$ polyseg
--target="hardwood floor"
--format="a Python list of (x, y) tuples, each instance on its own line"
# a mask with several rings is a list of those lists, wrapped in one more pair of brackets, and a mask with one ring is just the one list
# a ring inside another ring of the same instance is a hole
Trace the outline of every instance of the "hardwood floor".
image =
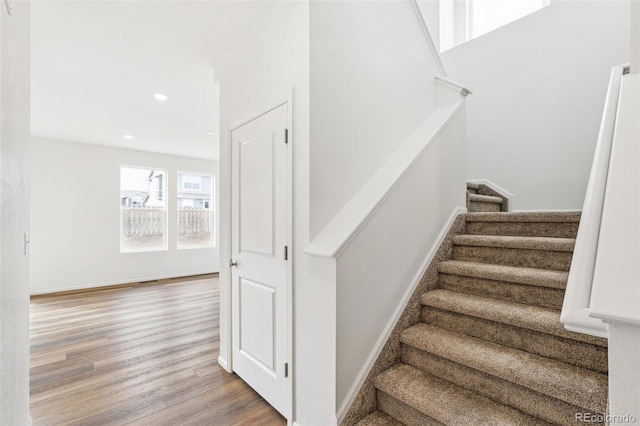
[(180, 279), (175, 279), (137, 285), (33, 297), (31, 301), (31, 414), (34, 426), (56, 425), (284, 425), (287, 421), (236, 375), (225, 372), (217, 363), (219, 340), (218, 275), (208, 275)]

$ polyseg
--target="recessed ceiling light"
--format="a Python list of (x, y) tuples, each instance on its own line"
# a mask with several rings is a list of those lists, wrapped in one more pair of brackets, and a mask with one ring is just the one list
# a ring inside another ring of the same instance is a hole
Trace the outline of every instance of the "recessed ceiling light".
[(127, 135), (124, 135), (124, 138), (128, 140), (130, 140), (134, 139), (134, 136), (129, 134), (125, 134)]
[(166, 101), (168, 99), (167, 95), (166, 95), (162, 93), (156, 93), (153, 95), (156, 100), (161, 101)]

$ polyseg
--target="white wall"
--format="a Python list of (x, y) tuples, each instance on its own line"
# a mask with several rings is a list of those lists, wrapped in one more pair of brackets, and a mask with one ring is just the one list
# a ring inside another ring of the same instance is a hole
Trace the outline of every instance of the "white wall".
[[(225, 160), (229, 156), (228, 125), (271, 103), (293, 89), (293, 124), (291, 146), (293, 150), (293, 226), (294, 230), (292, 254), (294, 281), (294, 351), (292, 365), (295, 400), (293, 412), (295, 423), (303, 425), (328, 425), (335, 421), (335, 288), (325, 284), (332, 279), (324, 274), (332, 269), (321, 261), (313, 263), (302, 252), (309, 241), (309, 3), (301, 1), (282, 1), (264, 21), (235, 46), (233, 51), (220, 63), (216, 65), (216, 75), (219, 79), (221, 99), (221, 206), (229, 205), (229, 170)], [(221, 362), (225, 365), (230, 359), (230, 347), (227, 340), (230, 333), (230, 325), (226, 320), (230, 298), (228, 268), (221, 268), (221, 339), (220, 346)], [(221, 210), (221, 260), (228, 263), (229, 225), (229, 211)]]
[(406, 294), (411, 294), (426, 269), (425, 259), (438, 249), (439, 236), (454, 211), (463, 212), (465, 201), (464, 139), (464, 111), (461, 107), (431, 142), (427, 137), (423, 143), (430, 143), (423, 153), (415, 161), (415, 165), (406, 174), (337, 259), (337, 403), (344, 415), (358, 390), (354, 385), (361, 384), (369, 370), (363, 371), (372, 352), (377, 354), (380, 348), (376, 346), (382, 335), (386, 338), (395, 324), (390, 322), (407, 301)]
[(13, 2), (13, 16), (9, 16), (4, 3), (0, 4), (0, 161), (1, 165), (0, 180), (0, 425), (29, 425), (29, 410), (29, 258), (24, 252), (24, 233), (29, 231), (29, 148), (30, 126), (30, 2)]
[(310, 90), (311, 94), (310, 109), (311, 122), (310, 133), (310, 229), (312, 238), (328, 223), (386, 161), (391, 154), (414, 132), (434, 108), (435, 92), (434, 77), (439, 72), (409, 1), (358, 2), (312, 1), (310, 7)]
[(631, 55), (631, 73), (636, 73), (640, 72), (640, 2), (636, 1), (632, 1), (630, 5), (630, 10), (631, 18), (630, 23), (631, 29), (630, 33)]
[(169, 170), (168, 187), (169, 194), (175, 194), (177, 170), (217, 174), (217, 163), (212, 161), (88, 144), (34, 138), (32, 142), (32, 178), (31, 182), (32, 204), (32, 237), (31, 290), (32, 294), (196, 274), (218, 271), (218, 248), (207, 248), (176, 250), (176, 243), (176, 203), (175, 196), (169, 196), (168, 251), (137, 253), (120, 253), (120, 218), (119, 213), (120, 165), (152, 167)]
[(510, 203), (515, 210), (564, 209), (581, 209), (594, 150), (611, 67), (629, 61), (629, 3), (625, 1), (552, 1), (550, 6), (499, 29), (443, 53), (442, 58), (449, 76), (463, 83), (473, 91), (467, 102), (468, 144), (467, 171), (469, 179), (487, 179), (516, 195)]
[[(271, 103), (293, 88), (293, 193), (294, 337), (293, 370), (295, 402), (293, 420), (300, 425), (327, 425), (336, 423), (336, 362), (337, 304), (335, 259), (308, 256), (303, 253), (310, 240), (351, 198), (424, 121), (435, 108), (437, 67), (409, 2), (306, 2), (284, 1), (216, 67), (221, 96), (221, 205), (229, 204), (228, 125)], [(221, 363), (229, 367), (231, 349), (228, 340), (231, 325), (226, 322), (230, 302), (229, 273), (224, 267), (221, 271)], [(223, 209), (221, 220), (221, 262), (229, 261), (228, 244), (229, 212)], [(357, 357), (366, 357), (371, 349), (359, 347)], [(357, 312), (362, 303), (358, 301), (345, 307)]]

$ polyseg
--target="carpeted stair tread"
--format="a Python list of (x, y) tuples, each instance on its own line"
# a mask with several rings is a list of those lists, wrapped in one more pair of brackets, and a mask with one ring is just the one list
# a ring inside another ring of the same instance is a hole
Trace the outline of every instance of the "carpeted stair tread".
[(580, 211), (575, 212), (571, 211), (569, 212), (482, 212), (468, 213), (465, 218), (467, 222), (551, 222), (568, 222), (579, 223), (581, 215)]
[(514, 408), (555, 425), (568, 425), (575, 424), (575, 413), (585, 411), (585, 409), (549, 396), (540, 393), (497, 377), (420, 350), (407, 345), (402, 345), (402, 362), (417, 368), (427, 373), (479, 394), (500, 403)]
[(605, 339), (566, 330), (559, 319), (560, 311), (541, 307), (521, 304), (492, 298), (470, 295), (442, 289), (438, 289), (426, 293), (421, 296), (421, 301), (423, 305), (454, 312), (459, 314), (481, 318), (492, 321), (566, 338), (607, 347), (607, 339)]
[(467, 189), (477, 190), (479, 188), (479, 184), (470, 182), (467, 182), (466, 185)]
[(465, 234), (452, 237), (454, 245), (463, 246), (500, 248), (521, 249), (548, 251), (572, 252), (575, 244), (575, 239), (571, 238), (532, 237), (512, 236), (480, 235), (471, 235)]
[(541, 393), (598, 413), (604, 413), (606, 409), (607, 393), (607, 376), (596, 372), (538, 356), (430, 325), (420, 323), (401, 332), (401, 340), (404, 344), (494, 376)]
[(357, 423), (356, 426), (403, 426), (403, 424), (397, 421), (391, 417), (386, 414), (379, 411), (375, 411), (364, 418)]
[(482, 318), (478, 316), (465, 315), (454, 311), (428, 306), (422, 310), (421, 319), (424, 323), (463, 334), (508, 347), (520, 350), (569, 364), (589, 369), (606, 374), (608, 370), (607, 357), (607, 348), (584, 342), (526, 328), (522, 328), (505, 323)]
[(500, 204), (503, 202), (502, 198), (494, 196), (470, 193), (469, 196), (469, 201), (472, 202), (489, 203), (496, 204)]
[(437, 421), (447, 425), (541, 425), (548, 424), (514, 409), (501, 404), (445, 381), (439, 379), (411, 366), (403, 364), (398, 364), (379, 375), (376, 379), (376, 388), (382, 392)]
[(467, 276), (443, 273), (439, 273), (438, 278), (438, 287), (444, 289), (452, 291), (514, 302), (518, 303), (544, 307), (559, 310), (562, 308), (564, 296), (564, 289), (558, 289), (550, 287), (535, 286), (526, 284), (521, 284)]
[(441, 273), (451, 274), (507, 282), (560, 289), (565, 289), (568, 277), (568, 272), (534, 268), (490, 264), (477, 262), (454, 260), (441, 262), (438, 266), (438, 271)]
[(497, 212), (480, 212), (476, 213), (470, 212), (465, 216), (466, 234), (484, 235), (528, 236), (537, 237), (576, 238), (579, 226), (580, 212), (519, 212), (515, 213)]

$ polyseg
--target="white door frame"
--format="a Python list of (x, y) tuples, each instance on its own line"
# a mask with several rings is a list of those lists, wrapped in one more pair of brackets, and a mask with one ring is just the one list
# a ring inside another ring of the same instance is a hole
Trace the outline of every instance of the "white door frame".
[(231, 373), (233, 369), (232, 322), (232, 275), (229, 270), (232, 238), (231, 218), (232, 212), (231, 193), (232, 181), (231, 176), (232, 154), (231, 144), (233, 131), (261, 116), (283, 105), (287, 105), (288, 148), (287, 153), (287, 223), (286, 227), (287, 231), (288, 261), (286, 262), (287, 274), (287, 348), (286, 361), (289, 367), (288, 376), (288, 409), (286, 415), (289, 426), (293, 421), (293, 363), (293, 264), (294, 260), (293, 237), (293, 147), (293, 88), (273, 102), (255, 110), (241, 118), (232, 122), (228, 127), (224, 140), (226, 156), (220, 159), (226, 162), (226, 167), (220, 167), (220, 174), (224, 173), (227, 198), (226, 206), (220, 206), (220, 211), (225, 210), (227, 220), (219, 226), (225, 228), (227, 237), (224, 245), (221, 249), (220, 270), (225, 269), (226, 273), (221, 275), (220, 283), (221, 293), (220, 302), (226, 309), (221, 309), (221, 315), (225, 315), (223, 329), (221, 333), (221, 340), (225, 335), (226, 350), (222, 354), (222, 347), (218, 362), (227, 371)]

